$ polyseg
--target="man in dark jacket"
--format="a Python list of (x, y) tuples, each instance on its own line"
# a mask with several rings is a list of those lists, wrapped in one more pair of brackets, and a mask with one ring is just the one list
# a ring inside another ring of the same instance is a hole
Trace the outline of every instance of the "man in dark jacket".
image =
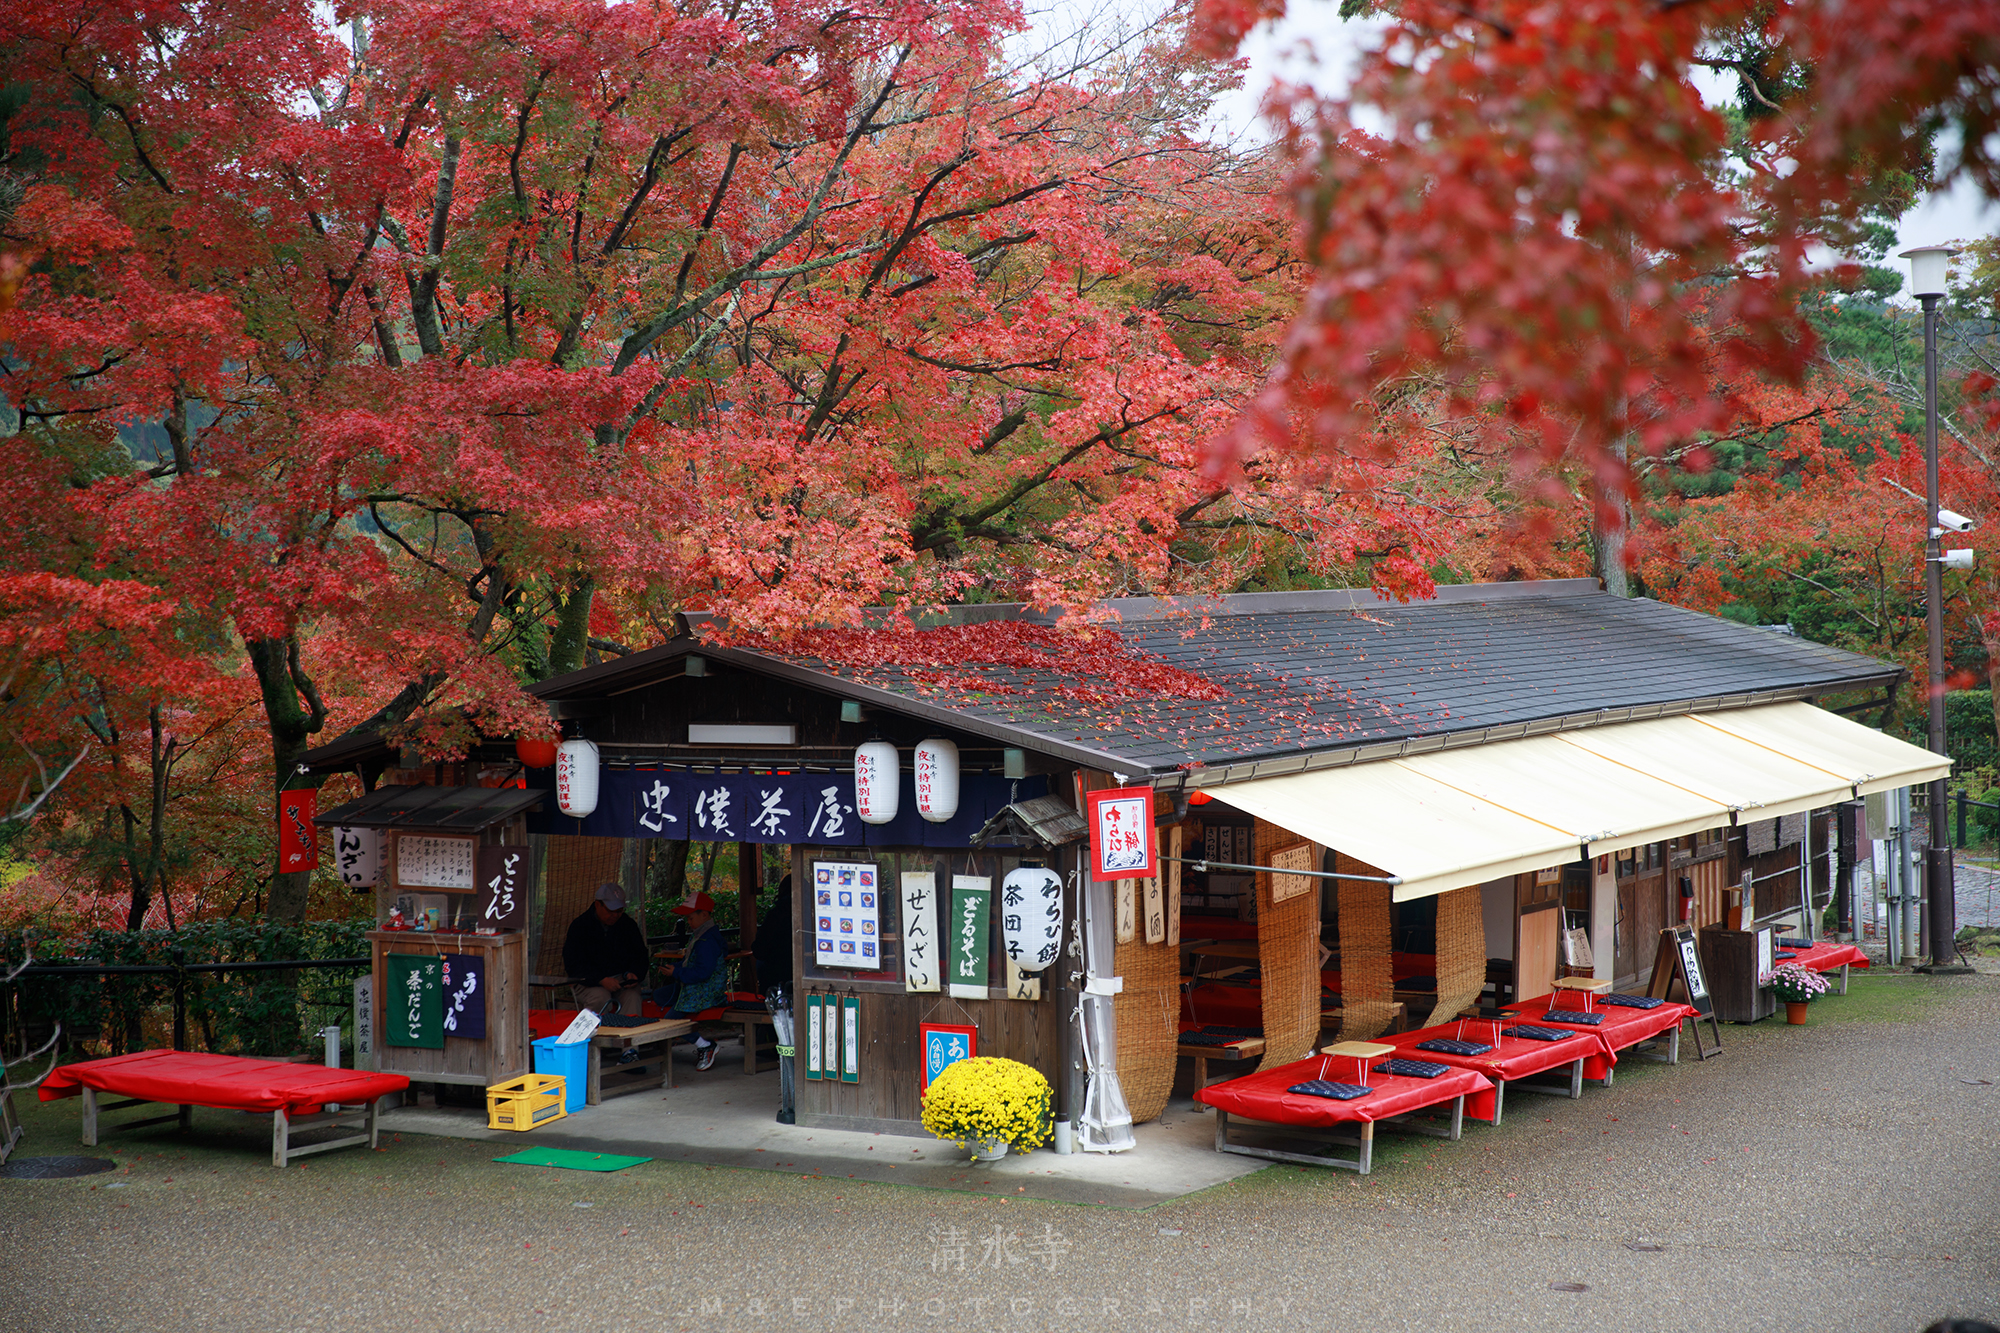
[(573, 921), (564, 939), (563, 958), (578, 1005), (603, 1014), (615, 1003), (620, 1013), (632, 1018), (641, 1014), (641, 982), (651, 963), (647, 946), (636, 922), (624, 913), (624, 898), (618, 884), (608, 882), (599, 886), (592, 906)]

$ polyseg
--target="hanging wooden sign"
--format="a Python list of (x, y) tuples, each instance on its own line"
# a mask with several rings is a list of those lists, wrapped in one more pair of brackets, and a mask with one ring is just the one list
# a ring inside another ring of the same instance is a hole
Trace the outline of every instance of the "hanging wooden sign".
[(475, 888), (475, 839), (464, 836), (444, 836), (401, 833), (395, 835), (393, 850), (394, 883), (399, 890), (412, 888), (468, 892)]
[(1145, 941), (1149, 943), (1164, 944), (1166, 937), (1164, 894), (1160, 877), (1156, 875), (1141, 881), (1140, 899)]
[(819, 1081), (822, 1077), (822, 1033), (820, 1017), (822, 998), (819, 994), (809, 994), (805, 999), (805, 1035), (806, 1065), (805, 1075), (808, 1080)]
[(1007, 998), (1014, 1000), (1037, 1001), (1041, 998), (1040, 976), (1023, 970), (1010, 958), (1005, 960)]
[(1152, 875), (1158, 870), (1152, 812), (1152, 791), (1148, 786), (1094, 790), (1087, 797), (1093, 876), (1100, 880)]
[(842, 1056), (840, 1064), (840, 1078), (843, 1083), (858, 1083), (860, 1074), (860, 996), (850, 995), (842, 998), (840, 1006)]
[(1041, 867), (1021, 867), (1012, 871), (1002, 880), (1000, 904), (1004, 949), (1010, 963), (1030, 972), (1038, 971), (1054, 962), (1059, 953), (1062, 915), (1062, 880), (1055, 871)]
[(1115, 939), (1117, 943), (1129, 943), (1135, 940), (1137, 932), (1135, 881), (1126, 877), (1116, 881), (1114, 890), (1115, 904)]
[(839, 997), (830, 994), (825, 997), (821, 1010), (825, 1028), (823, 1044), (823, 1077), (828, 1080), (838, 1080), (840, 1076), (841, 1058), (841, 1010)]
[(1274, 873), (1271, 877), (1271, 899), (1274, 904), (1283, 902), (1311, 891), (1318, 881), (1305, 872), (1318, 868), (1313, 865), (1313, 848), (1311, 843), (1299, 843), (1270, 853), (1270, 864), (1275, 870), (1293, 873)]
[(383, 1011), (386, 1045), (433, 1049), (443, 1049), (442, 959), (434, 955), (391, 953), (384, 956), (385, 988)]
[(531, 863), (530, 850), (525, 844), (478, 847), (476, 854), (476, 880), (479, 896), (475, 923), (479, 928), (495, 931), (526, 930), (528, 922), (528, 868)]
[(955, 998), (986, 999), (987, 993), (991, 881), (989, 877), (953, 876), (948, 956), (950, 961), (947, 975), (949, 994)]
[(1181, 910), (1182, 868), (1180, 859), (1183, 855), (1184, 831), (1183, 826), (1175, 825), (1168, 831), (1169, 858), (1164, 868), (1166, 883), (1167, 944), (1171, 947), (1179, 947), (1181, 936)]
[(941, 949), (937, 925), (936, 875), (930, 872), (908, 872), (900, 876), (902, 908), (902, 937), (901, 950), (904, 964), (906, 993), (937, 992), (940, 988)]

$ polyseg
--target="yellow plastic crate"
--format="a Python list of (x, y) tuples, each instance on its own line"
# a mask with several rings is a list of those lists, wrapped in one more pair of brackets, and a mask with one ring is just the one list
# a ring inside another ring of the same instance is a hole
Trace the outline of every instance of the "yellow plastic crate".
[(565, 1117), (565, 1080), (562, 1076), (531, 1074), (486, 1088), (490, 1129), (525, 1131)]

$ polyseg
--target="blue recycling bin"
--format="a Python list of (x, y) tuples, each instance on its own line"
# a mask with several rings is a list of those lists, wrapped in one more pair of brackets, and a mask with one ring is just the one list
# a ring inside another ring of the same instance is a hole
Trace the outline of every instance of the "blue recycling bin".
[(588, 1040), (565, 1045), (553, 1037), (537, 1039), (532, 1042), (534, 1070), (537, 1074), (562, 1076), (564, 1080), (564, 1108), (566, 1113), (574, 1114), (586, 1106)]

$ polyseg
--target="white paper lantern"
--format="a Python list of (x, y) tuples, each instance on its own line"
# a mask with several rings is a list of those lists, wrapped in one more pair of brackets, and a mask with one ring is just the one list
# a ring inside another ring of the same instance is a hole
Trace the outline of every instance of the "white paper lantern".
[(599, 798), (599, 752), (596, 745), (588, 740), (570, 739), (562, 742), (558, 749), (556, 769), (556, 790), (559, 809), (566, 816), (582, 818), (594, 812)]
[(1023, 867), (1010, 872), (1002, 881), (1001, 906), (1004, 945), (1008, 957), (1021, 971), (1038, 972), (1055, 961), (1060, 950), (1061, 924), (1061, 878), (1051, 869)]
[(876, 740), (865, 743), (857, 748), (854, 759), (856, 813), (863, 823), (874, 825), (891, 823), (899, 813), (900, 785), (899, 761), (896, 748), (888, 742)]
[(377, 886), (382, 868), (382, 833), (376, 828), (339, 827), (332, 830), (335, 867), (343, 882), (348, 888), (367, 888)]
[(914, 763), (916, 799), (920, 815), (928, 822), (943, 823), (952, 819), (958, 811), (960, 792), (959, 756), (955, 744), (949, 740), (934, 738), (923, 741), (916, 747)]

